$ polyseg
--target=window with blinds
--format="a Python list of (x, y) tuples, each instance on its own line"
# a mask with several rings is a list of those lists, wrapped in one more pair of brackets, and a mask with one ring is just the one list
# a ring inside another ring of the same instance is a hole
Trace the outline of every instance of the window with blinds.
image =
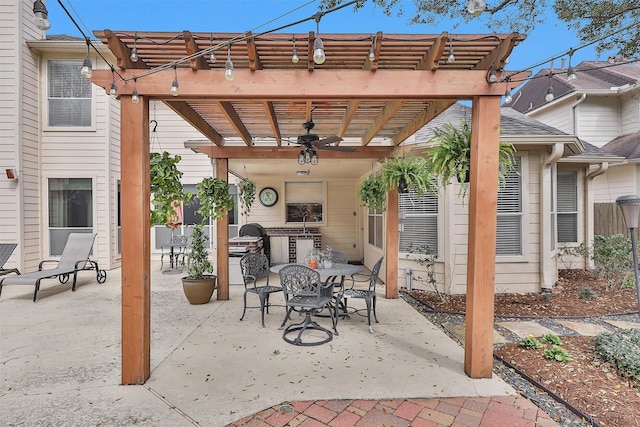
[(497, 213), (496, 255), (523, 255), (522, 232), (523, 213), (522, 192), (522, 157), (516, 157), (512, 168), (506, 177), (505, 185), (500, 187), (498, 192)]
[(378, 248), (383, 248), (383, 238), (384, 232), (383, 219), (384, 219), (382, 211), (373, 209), (369, 209), (368, 218), (368, 243)]
[(88, 127), (92, 125), (92, 90), (91, 81), (81, 76), (80, 71), (83, 60), (49, 60), (48, 65), (48, 89), (47, 93), (48, 123), (48, 127)]
[(558, 242), (567, 243), (578, 242), (578, 202), (577, 179), (577, 171), (557, 171), (557, 232)]
[(420, 196), (413, 192), (399, 194), (399, 222), (400, 226), (399, 241), (399, 252), (404, 253), (411, 252), (412, 248), (427, 247), (430, 253), (437, 256), (438, 252), (438, 199), (437, 195), (427, 194)]

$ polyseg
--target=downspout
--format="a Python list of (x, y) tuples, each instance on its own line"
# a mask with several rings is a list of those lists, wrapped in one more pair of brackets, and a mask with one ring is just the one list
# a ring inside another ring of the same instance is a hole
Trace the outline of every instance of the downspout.
[(582, 93), (579, 98), (575, 101), (571, 107), (572, 111), (572, 121), (573, 133), (576, 137), (580, 137), (578, 135), (577, 124), (576, 111), (576, 107), (584, 101), (585, 101), (587, 97), (587, 93)]
[[(584, 207), (585, 217), (584, 221), (585, 233), (585, 245), (590, 246), (590, 244), (594, 238), (594, 204), (593, 200), (594, 198), (593, 193), (591, 190), (593, 179), (607, 172), (609, 164), (608, 162), (602, 162), (594, 170), (587, 170), (584, 182)], [(593, 261), (587, 256), (584, 260), (584, 267), (593, 268)]]
[(545, 158), (541, 164), (540, 175), (540, 193), (541, 197), (540, 204), (540, 232), (539, 257), (541, 288), (542, 293), (551, 292), (557, 273), (557, 266), (551, 262), (551, 246), (548, 237), (552, 235), (550, 215), (551, 209), (551, 201), (548, 196), (552, 193), (551, 183), (552, 185), (552, 167), (562, 156), (564, 152), (564, 143), (555, 143), (552, 147), (551, 153)]

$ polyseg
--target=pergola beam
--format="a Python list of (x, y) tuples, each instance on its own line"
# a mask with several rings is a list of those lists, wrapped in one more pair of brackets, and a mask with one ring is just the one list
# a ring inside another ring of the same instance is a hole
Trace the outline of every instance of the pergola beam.
[(213, 142), (219, 146), (223, 146), (225, 142), (224, 138), (199, 115), (189, 104), (184, 101), (166, 101), (164, 103)]
[[(212, 158), (241, 159), (251, 158), (254, 159), (296, 159), (299, 153), (299, 147), (261, 147), (257, 146), (247, 147), (229, 146), (221, 147), (209, 144), (205, 141), (189, 141), (185, 143), (185, 147), (189, 148), (196, 152), (205, 154)], [(377, 159), (387, 157), (393, 155), (394, 147), (390, 146), (376, 146), (374, 147), (355, 147), (355, 152), (348, 152), (327, 150), (323, 150), (321, 155), (323, 159), (359, 159), (366, 158)]]
[(435, 101), (429, 104), (424, 110), (397, 133), (391, 140), (393, 145), (397, 146), (416, 132), (456, 102), (456, 100), (443, 100), (441, 101)]
[(131, 53), (131, 49), (126, 46), (126, 45), (116, 34), (109, 30), (105, 30), (105, 34), (109, 48), (116, 58), (118, 67), (122, 70), (131, 69), (149, 69), (148, 65), (142, 60), (140, 59), (136, 62), (131, 61), (130, 57)]
[(371, 141), (376, 135), (385, 125), (398, 111), (404, 103), (403, 101), (388, 101), (385, 106), (382, 113), (380, 114), (362, 137), (362, 145), (368, 145)]
[(278, 146), (282, 146), (282, 137), (278, 123), (278, 121), (274, 106), (273, 107), (273, 102), (267, 101), (262, 101), (263, 106), (264, 104), (265, 111), (275, 139)]
[(252, 137), (250, 133), (246, 127), (231, 103), (227, 101), (218, 102), (221, 109), (227, 117), (228, 120), (236, 130), (247, 146), (250, 146), (252, 143)]
[(447, 32), (444, 32), (437, 38), (424, 55), (422, 59), (415, 69), (422, 70), (436, 70), (439, 66), (439, 60), (442, 56), (447, 41), (449, 40)]
[[(197, 54), (200, 50), (197, 45), (197, 44), (192, 35), (188, 30), (184, 30), (183, 33), (187, 55), (192, 56)], [(195, 57), (190, 60), (190, 68), (194, 71), (201, 70), (205, 70), (210, 68), (205, 58), (201, 55)]]

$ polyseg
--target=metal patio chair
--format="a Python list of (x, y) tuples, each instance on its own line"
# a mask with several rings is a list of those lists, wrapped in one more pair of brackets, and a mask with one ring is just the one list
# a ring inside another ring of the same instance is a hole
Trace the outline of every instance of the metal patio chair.
[(247, 307), (247, 294), (251, 293), (255, 294), (259, 297), (260, 305), (262, 326), (265, 327), (264, 318), (265, 308), (268, 315), (270, 306), (269, 299), (270, 294), (282, 291), (282, 287), (269, 285), (269, 276), (270, 272), (268, 259), (265, 254), (250, 252), (242, 256), (240, 263), (241, 272), (245, 288), (244, 297), (244, 307), (242, 317), (239, 319), (242, 321), (245, 315), (247, 308), (259, 308), (257, 307)]
[(6, 269), (3, 268), (4, 264), (6, 263), (17, 246), (17, 244), (13, 243), (2, 243), (0, 246), (0, 276), (11, 273), (16, 273), (20, 275), (18, 268)]

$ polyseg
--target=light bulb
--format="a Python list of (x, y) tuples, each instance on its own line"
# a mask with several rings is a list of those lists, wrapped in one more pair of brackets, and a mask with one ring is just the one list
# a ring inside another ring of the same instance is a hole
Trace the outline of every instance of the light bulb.
[(82, 77), (89, 79), (92, 77), (92, 62), (90, 58), (91, 57), (86, 57), (83, 62), (83, 65), (81, 69), (81, 73)]
[(310, 163), (313, 165), (317, 165), (319, 161), (318, 155), (317, 154), (315, 150), (312, 151), (311, 159)]
[(292, 63), (297, 64), (299, 61), (299, 57), (297, 52), (297, 48), (294, 47), (293, 50), (292, 58), (291, 59)]
[(138, 52), (136, 47), (134, 46), (132, 50), (131, 51), (130, 60), (133, 62), (137, 62), (138, 60)]
[(314, 52), (313, 59), (316, 64), (322, 64), (324, 63), (326, 59), (323, 42), (322, 41), (320, 37), (319, 37), (315, 39), (314, 44)]
[(550, 102), (554, 100), (555, 99), (553, 87), (549, 86), (546, 93), (545, 97), (545, 101), (548, 102)]
[(212, 50), (210, 53), (210, 61), (211, 63), (215, 63), (217, 60), (216, 55), (215, 57), (215, 52)]
[(571, 66), (569, 66), (567, 72), (567, 81), (570, 82), (574, 82), (576, 79), (577, 81), (577, 75), (574, 68)]
[(112, 81), (110, 92), (110, 95), (115, 96), (117, 96), (117, 85), (115, 81), (116, 80)]
[(228, 57), (226, 61), (225, 68), (225, 79), (231, 82), (234, 78), (234, 68), (233, 63), (230, 57)]
[(449, 53), (447, 61), (448, 63), (452, 63), (455, 62), (455, 57), (453, 47), (451, 44), (449, 48)]
[(491, 67), (489, 71), (489, 81), (490, 83), (494, 83), (497, 81), (497, 77), (493, 69), (493, 67)]
[(299, 154), (297, 160), (299, 165), (303, 165), (305, 164), (305, 160), (304, 151), (303, 149)]
[(368, 58), (372, 63), (375, 59), (375, 52), (373, 46), (372, 46), (369, 52)]
[(505, 98), (504, 100), (505, 104), (510, 104), (512, 101), (512, 96), (510, 91), (508, 87), (505, 93)]
[(170, 94), (173, 96), (178, 96), (179, 92), (179, 86), (177, 78), (173, 81), (170, 91)]
[(138, 104), (137, 103), (139, 102), (139, 98), (138, 94), (137, 89), (134, 89), (132, 95), (131, 99), (132, 103)]
[(44, 31), (49, 29), (51, 25), (48, 19), (48, 14), (45, 4), (40, 0), (35, 0), (33, 7), (34, 19), (34, 23), (38, 29)]

